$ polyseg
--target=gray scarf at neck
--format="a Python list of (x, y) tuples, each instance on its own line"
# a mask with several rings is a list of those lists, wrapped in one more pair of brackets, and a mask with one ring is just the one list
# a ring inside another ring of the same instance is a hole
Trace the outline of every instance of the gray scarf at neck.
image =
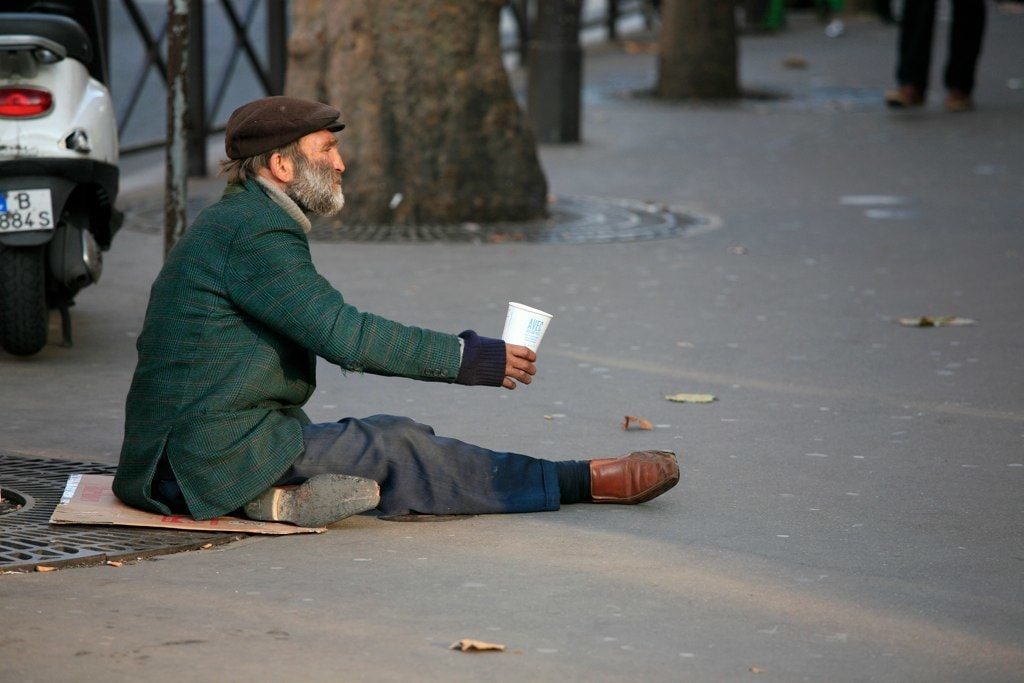
[(257, 176), (257, 180), (267, 193), (270, 198), (276, 203), (291, 217), (302, 226), (304, 232), (308, 234), (311, 230), (311, 222), (307, 216), (291, 197), (286, 194), (271, 182), (262, 177)]

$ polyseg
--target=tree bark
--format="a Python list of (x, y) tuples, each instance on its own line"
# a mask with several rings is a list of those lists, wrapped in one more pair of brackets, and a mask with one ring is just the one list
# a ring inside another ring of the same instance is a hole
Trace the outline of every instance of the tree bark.
[(409, 225), (439, 223), (512, 221), (538, 218), (546, 214), (547, 184), (537, 156), (535, 142), (515, 99), (502, 60), (498, 26), (501, 1), (495, 0), (294, 0), (286, 93), (316, 99), (338, 107), (347, 126), (341, 134), (341, 152), (348, 168), (345, 175), (346, 207), (342, 214), (343, 223)]
[(739, 96), (738, 72), (738, 48), (735, 18), (735, 4), (733, 0), (663, 0), (662, 5), (662, 25), (659, 40), (659, 65), (655, 96), (667, 99), (731, 99)]

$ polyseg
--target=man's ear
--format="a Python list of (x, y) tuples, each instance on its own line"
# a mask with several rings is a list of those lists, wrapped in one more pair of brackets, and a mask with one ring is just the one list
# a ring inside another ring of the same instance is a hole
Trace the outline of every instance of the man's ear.
[(287, 184), (293, 181), (294, 177), (294, 165), (292, 161), (280, 153), (276, 152), (271, 155), (268, 164), (268, 169), (275, 180), (283, 184)]

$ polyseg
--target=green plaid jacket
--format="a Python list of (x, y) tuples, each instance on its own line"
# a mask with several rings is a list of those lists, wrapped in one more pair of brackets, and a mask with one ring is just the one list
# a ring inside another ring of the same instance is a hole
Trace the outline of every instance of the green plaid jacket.
[(208, 519), (237, 509), (272, 485), (303, 451), (302, 426), (310, 422), (301, 408), (314, 392), (316, 355), (347, 370), (433, 381), (454, 381), (459, 370), (460, 350), (457, 336), (406, 326), (354, 309), (313, 267), (306, 233), (255, 181), (229, 186), (221, 200), (204, 210), (172, 251), (153, 286), (142, 332), (137, 340), (138, 363), (126, 403), (125, 436), (113, 490), (128, 505), (164, 514), (171, 512), (150, 494), (158, 459), (165, 453), (194, 518)]

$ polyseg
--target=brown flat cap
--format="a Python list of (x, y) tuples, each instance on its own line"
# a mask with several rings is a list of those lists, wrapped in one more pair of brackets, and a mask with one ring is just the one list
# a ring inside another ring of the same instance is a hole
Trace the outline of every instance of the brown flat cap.
[(225, 143), (226, 155), (231, 159), (242, 159), (258, 155), (288, 144), (308, 134), (321, 130), (336, 132), (346, 127), (337, 120), (340, 116), (340, 111), (328, 105), (310, 100), (281, 96), (274, 96), (253, 101), (239, 107), (231, 115), (226, 126)]

